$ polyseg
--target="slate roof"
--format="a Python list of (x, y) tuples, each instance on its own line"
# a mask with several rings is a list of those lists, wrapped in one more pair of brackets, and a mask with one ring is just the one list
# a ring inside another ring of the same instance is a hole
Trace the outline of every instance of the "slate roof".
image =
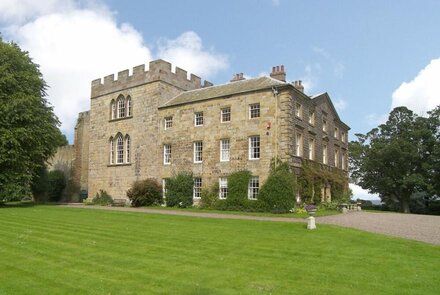
[(225, 84), (213, 86), (208, 87), (184, 92), (176, 96), (158, 108), (163, 108), (185, 104), (207, 100), (215, 98), (223, 97), (235, 94), (248, 92), (270, 88), (277, 86), (284, 86), (289, 84), (269, 77), (258, 77), (260, 78), (249, 79), (232, 82)]

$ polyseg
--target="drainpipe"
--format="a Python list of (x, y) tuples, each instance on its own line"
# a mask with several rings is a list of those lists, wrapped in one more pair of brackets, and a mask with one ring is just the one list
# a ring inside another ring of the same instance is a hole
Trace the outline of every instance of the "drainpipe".
[(277, 167), (278, 153), (278, 101), (279, 93), (276, 87), (272, 87), (272, 91), (275, 99), (275, 159), (274, 164), (275, 168)]

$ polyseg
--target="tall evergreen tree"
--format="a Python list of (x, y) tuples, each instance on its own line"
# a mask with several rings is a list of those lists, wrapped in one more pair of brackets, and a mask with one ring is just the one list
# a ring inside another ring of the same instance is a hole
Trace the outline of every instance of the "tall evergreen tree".
[(0, 37), (0, 199), (15, 200), (31, 195), (31, 181), (36, 173), (55, 152), (57, 147), (66, 142), (58, 128), (59, 122), (47, 100), (45, 91), (47, 86), (37, 65), (33, 63), (27, 52), (21, 50), (16, 44), (4, 42)]

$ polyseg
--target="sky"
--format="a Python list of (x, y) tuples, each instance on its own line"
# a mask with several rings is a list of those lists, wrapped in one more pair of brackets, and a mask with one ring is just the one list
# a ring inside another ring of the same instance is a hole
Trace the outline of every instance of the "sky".
[[(243, 73), (247, 77), (256, 77), (270, 73), (272, 66), (284, 64), (288, 81), (302, 80), (307, 95), (328, 92), (342, 120), (351, 127), (349, 138), (354, 141), (356, 133), (365, 133), (385, 121), (392, 108), (403, 105), (422, 116), (440, 103), (440, 0), (390, 0), (386, 1), (360, 0), (327, 1), (323, 0), (230, 0), (218, 1), (176, 0), (144, 1), (99, 0), (0, 0), (0, 31), (3, 39), (16, 42), (21, 48), (28, 51), (35, 63), (39, 64), (45, 80), (49, 84), (48, 98), (62, 124), (61, 129), (73, 143), (73, 132), (78, 112), (90, 110), (90, 84), (92, 80), (161, 58), (216, 84), (226, 83), (236, 73)], [(354, 196), (362, 198), (376, 198), (360, 188), (352, 185)]]

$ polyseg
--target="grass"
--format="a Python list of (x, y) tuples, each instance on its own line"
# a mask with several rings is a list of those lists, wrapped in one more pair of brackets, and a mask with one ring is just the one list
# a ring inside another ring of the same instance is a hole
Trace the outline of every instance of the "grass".
[(317, 231), (306, 231), (304, 223), (287, 223), (235, 220), (226, 220), (98, 210), (64, 208), (53, 206), (0, 208), (0, 294), (439, 294), (438, 274), (440, 270), (440, 247), (432, 245), (332, 226), (318, 225)]
[[(209, 213), (229, 214), (234, 215), (256, 216), (277, 217), (304, 218), (309, 216), (306, 212), (296, 213), (298, 212), (292, 213), (287, 213), (279, 214), (264, 212), (255, 212), (233, 211), (219, 210), (200, 208), (195, 207), (185, 208), (170, 207), (154, 206), (146, 207), (146, 208), (153, 209), (167, 210), (184, 211), (194, 212)], [(334, 210), (319, 209), (314, 216), (323, 216), (341, 214), (341, 212)]]

